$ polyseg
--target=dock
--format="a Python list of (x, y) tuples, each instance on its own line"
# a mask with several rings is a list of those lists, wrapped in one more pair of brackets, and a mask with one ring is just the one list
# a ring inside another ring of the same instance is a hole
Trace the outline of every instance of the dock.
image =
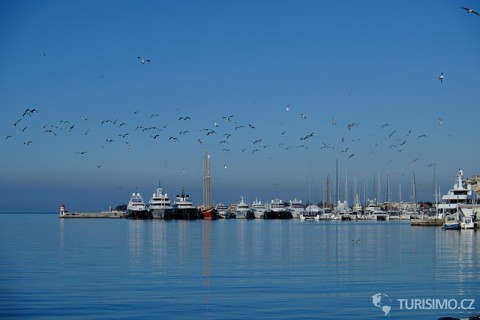
[(112, 219), (116, 219), (125, 218), (127, 214), (123, 211), (119, 211), (113, 210), (115, 211), (93, 212), (63, 212), (63, 214), (59, 214), (59, 218), (97, 218)]
[(435, 218), (426, 218), (422, 219), (411, 219), (410, 222), (411, 226), (443, 226), (444, 221), (443, 219)]

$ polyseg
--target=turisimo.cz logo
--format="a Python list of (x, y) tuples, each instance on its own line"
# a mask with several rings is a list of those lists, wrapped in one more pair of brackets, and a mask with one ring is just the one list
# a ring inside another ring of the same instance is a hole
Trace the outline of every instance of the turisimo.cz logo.
[(383, 293), (377, 293), (372, 296), (372, 302), (375, 307), (379, 308), (383, 311), (385, 316), (389, 315), (388, 314), (391, 310), (392, 301), (389, 296)]
[[(470, 310), (475, 310), (475, 299), (451, 299), (425, 298), (421, 299), (415, 298), (402, 298), (398, 299), (394, 299), (398, 302), (398, 309), (401, 310)], [(374, 306), (381, 309), (386, 317), (392, 309), (393, 304), (391, 298), (387, 294), (381, 293), (377, 293), (372, 296), (372, 302)]]
[(476, 299), (460, 299), (462, 300), (454, 299), (440, 299), (428, 298), (426, 299), (397, 299), (400, 305), (400, 310), (404, 309), (409, 310), (475, 310), (474, 304)]

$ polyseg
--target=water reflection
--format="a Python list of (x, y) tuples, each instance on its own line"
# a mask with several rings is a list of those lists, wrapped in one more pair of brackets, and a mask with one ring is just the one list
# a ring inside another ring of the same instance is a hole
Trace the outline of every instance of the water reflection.
[(145, 237), (145, 227), (146, 221), (140, 220), (127, 220), (128, 226), (128, 237), (129, 259), (129, 263), (132, 268), (130, 269), (135, 273), (139, 272), (142, 268), (136, 268), (136, 266), (141, 265), (145, 251), (145, 241), (149, 239), (149, 237)]
[(436, 251), (438, 254), (437, 265), (444, 266), (437, 275), (438, 279), (444, 280), (448, 280), (456, 282), (466, 282), (478, 279), (477, 272), (474, 267), (479, 264), (478, 255), (479, 238), (475, 236), (475, 230), (444, 230), (441, 228), (437, 228), (436, 233)]
[(202, 240), (203, 246), (202, 254), (203, 260), (203, 283), (206, 293), (203, 297), (203, 303), (206, 305), (210, 304), (210, 288), (211, 284), (210, 273), (210, 248), (211, 244), (210, 240), (211, 226), (212, 221), (207, 220), (202, 222), (202, 236), (203, 242)]
[(158, 272), (163, 273), (163, 268), (164, 261), (167, 257), (167, 253), (168, 246), (167, 248), (169, 238), (168, 235), (168, 226), (167, 228), (168, 221), (160, 220), (155, 220), (151, 222), (152, 242), (152, 256), (153, 262), (157, 268)]

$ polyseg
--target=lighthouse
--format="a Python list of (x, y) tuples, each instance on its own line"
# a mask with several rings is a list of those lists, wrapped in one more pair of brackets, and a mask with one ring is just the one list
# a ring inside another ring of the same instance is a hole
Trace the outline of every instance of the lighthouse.
[(64, 216), (65, 214), (65, 206), (66, 205), (62, 204), (60, 206), (60, 216)]

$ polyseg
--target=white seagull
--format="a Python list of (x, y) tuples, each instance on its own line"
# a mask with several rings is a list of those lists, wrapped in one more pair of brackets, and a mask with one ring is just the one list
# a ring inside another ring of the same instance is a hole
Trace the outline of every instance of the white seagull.
[(461, 8), (467, 11), (465, 12), (468, 13), (472, 13), (477, 15), (480, 16), (480, 14), (473, 9), (464, 7)]
[(440, 82), (443, 83), (444, 77), (444, 73), (442, 72), (439, 77)]
[(143, 56), (139, 56), (138, 58), (142, 64), (144, 64), (148, 62), (148, 63), (151, 62), (149, 59), (145, 59)]

